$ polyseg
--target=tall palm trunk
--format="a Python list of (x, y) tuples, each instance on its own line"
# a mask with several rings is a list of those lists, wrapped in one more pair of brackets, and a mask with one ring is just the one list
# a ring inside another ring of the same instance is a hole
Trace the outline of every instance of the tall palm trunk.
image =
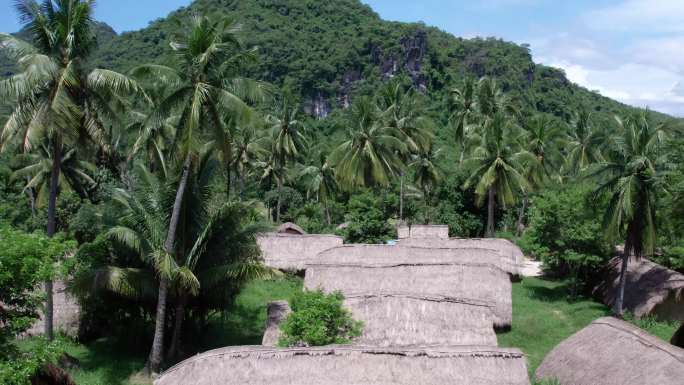
[(278, 189), (277, 193), (278, 197), (277, 197), (276, 218), (276, 223), (280, 223), (281, 208), (282, 202), (282, 188), (283, 184), (280, 178), (277, 178), (277, 189)]
[(176, 306), (175, 317), (175, 322), (169, 352), (167, 357), (173, 359), (179, 356), (180, 349), (181, 343), (181, 337), (182, 329), (187, 301), (187, 294), (181, 294), (178, 299)]
[(400, 207), (399, 220), (403, 220), (404, 197), (404, 175), (403, 170), (400, 177)]
[[(151, 351), (148, 359), (147, 370), (149, 374), (154, 374), (159, 373), (163, 355), (164, 335), (166, 312), (166, 306), (168, 294), (168, 278), (162, 274), (160, 279), (157, 309), (155, 324), (155, 331)], [(191, 155), (188, 154), (184, 162), (181, 179), (177, 190), (166, 240), (164, 244), (164, 251), (170, 255), (174, 255), (177, 231), (180, 217), (183, 198), (189, 176), (191, 163)]]
[(331, 215), (329, 206), (326, 199), (323, 202), (324, 210), (326, 217), (326, 221), (328, 226), (332, 226), (332, 222)]
[(516, 225), (516, 233), (517, 237), (522, 235), (523, 222), (527, 204), (528, 202), (528, 196), (525, 194), (522, 201), (522, 206), (519, 211), (518, 219)]
[(425, 225), (426, 225), (430, 224), (429, 205), (429, 198), (428, 194), (427, 189), (423, 189), (423, 193), (425, 209)]
[[(61, 138), (55, 138), (53, 145), (53, 157), (49, 189), (47, 221), (47, 236), (52, 238), (56, 232), (56, 202), (58, 194), (59, 181), (61, 166)], [(52, 280), (46, 280), (44, 283), (46, 298), (44, 314), (44, 333), (46, 338), (51, 342), (54, 337), (54, 332), (53, 317), (54, 313), (53, 298), (53, 284)]]
[(494, 186), (491, 186), (488, 191), (488, 202), (487, 225), (485, 237), (489, 238), (493, 238), (495, 234), (495, 220), (494, 216), (495, 212), (495, 195)]
[(625, 250), (622, 256), (622, 260), (620, 274), (618, 290), (618, 294), (615, 302), (613, 311), (616, 316), (622, 317), (624, 313), (623, 305), (624, 301), (624, 293), (626, 281), (626, 272), (628, 267), (629, 257), (629, 253)]

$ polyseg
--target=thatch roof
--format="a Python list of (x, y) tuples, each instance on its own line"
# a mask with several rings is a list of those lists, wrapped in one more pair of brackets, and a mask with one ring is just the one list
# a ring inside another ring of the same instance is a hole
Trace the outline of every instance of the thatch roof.
[(277, 233), (284, 234), (300, 235), (304, 235), (308, 233), (299, 226), (293, 223), (289, 222), (280, 225), (277, 230)]
[(562, 385), (624, 385), (628, 384), (651, 385), (681, 385), (684, 381), (684, 350), (667, 343), (626, 322), (608, 317), (598, 320), (564, 341), (549, 353), (535, 373), (538, 378), (558, 379)]
[(424, 239), (449, 239), (449, 229), (447, 225), (401, 225), (397, 227), (398, 238), (401, 239), (411, 238)]
[[(60, 279), (53, 282), (53, 322), (54, 330), (72, 336), (77, 336), (79, 330), (81, 309), (80, 305), (76, 297), (67, 292), (66, 283)], [(25, 334), (30, 336), (43, 335), (45, 326), (42, 312), (40, 317)]]
[(478, 249), (467, 251), (462, 250), (414, 248), (380, 245), (352, 245), (334, 248), (321, 253), (315, 261), (307, 266), (304, 286), (309, 289), (322, 289), (329, 292), (340, 291), (346, 296), (402, 293), (420, 296), (437, 296), (482, 301), (493, 304), (493, 322), (495, 326), (504, 328), (511, 325), (512, 315), (511, 283), (507, 273), (498, 267), (494, 262), (501, 260), (494, 252)]
[(280, 325), (287, 317), (291, 313), (291, 309), (287, 301), (277, 301), (273, 302), (270, 302), (267, 307), (267, 316), (266, 327), (262, 342), (262, 346), (269, 346), (273, 347), (277, 346), (279, 340), (281, 335), (280, 329)]
[(437, 296), (421, 296), (396, 293), (394, 294), (366, 295), (352, 295), (345, 298), (345, 307), (351, 310), (353, 318), (364, 322), (363, 334), (355, 342), (362, 345), (383, 347), (390, 346), (447, 346), (464, 345), (497, 346), (497, 338), (493, 328), (492, 304), (481, 301), (467, 300)]
[(495, 250), (501, 257), (507, 261), (512, 270), (508, 271), (514, 276), (519, 276), (524, 260), (524, 255), (519, 247), (509, 240), (496, 238), (464, 239), (460, 238), (436, 239), (407, 238), (399, 240), (397, 245), (402, 246), (437, 248), (464, 249), (478, 249)]
[[(655, 315), (662, 319), (673, 320), (684, 322), (684, 275), (669, 269), (643, 258), (638, 261), (633, 259), (629, 261), (626, 279), (624, 301), (624, 308), (632, 313), (638, 318), (648, 315)], [(596, 289), (606, 305), (612, 306), (617, 296), (621, 263), (621, 258), (615, 258), (609, 262), (606, 280)]]
[(433, 385), (456, 384), (481, 385), (529, 385), (525, 356), (518, 349), (467, 346), (435, 348), (376, 348), (352, 346), (334, 346), (332, 347), (275, 349), (264, 347), (242, 347), (217, 349), (193, 357), (169, 369), (156, 381), (154, 385), (245, 385), (390, 385)]
[(332, 235), (298, 235), (274, 233), (267, 233), (257, 236), (257, 243), (260, 249), (265, 265), (273, 268), (290, 271), (299, 271), (303, 270), (308, 262), (317, 256), (320, 252), (333, 247), (339, 246), (343, 244), (343, 238)]
[(331, 263), (335, 265), (346, 264), (385, 264), (389, 263), (410, 264), (420, 263), (425, 264), (448, 264), (452, 263), (469, 264), (483, 264), (492, 265), (511, 274), (519, 270), (519, 266), (511, 262), (510, 258), (503, 258), (498, 250), (485, 248), (470, 248), (462, 247), (458, 248), (448, 247), (429, 247), (424, 244), (420, 246), (406, 246), (403, 242), (398, 245), (373, 245), (357, 244), (340, 246), (323, 251), (313, 260), (308, 264), (315, 265), (323, 265)]

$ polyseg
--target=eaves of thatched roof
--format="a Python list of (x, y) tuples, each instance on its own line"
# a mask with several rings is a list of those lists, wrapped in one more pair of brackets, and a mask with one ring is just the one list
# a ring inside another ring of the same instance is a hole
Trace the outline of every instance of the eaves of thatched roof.
[(292, 348), (278, 349), (263, 347), (240, 347), (219, 349), (200, 354), (178, 364), (166, 371), (155, 381), (155, 385), (245, 385), (388, 385), (433, 385), (456, 384), (481, 385), (529, 385), (525, 356), (518, 349), (468, 346), (417, 348), (392, 348), (349, 346), (332, 346), (315, 348)]
[(559, 380), (562, 385), (624, 385), (628, 384), (651, 385), (681, 385), (684, 381), (684, 350), (659, 339), (628, 323), (614, 318), (607, 317), (599, 319), (561, 343), (548, 354), (536, 372), (537, 378)]
[(335, 235), (313, 234), (297, 235), (281, 233), (265, 233), (257, 235), (257, 243), (260, 249), (265, 265), (277, 269), (288, 271), (301, 271), (305, 269), (306, 264), (312, 261), (320, 252), (343, 244), (343, 238)]
[[(626, 279), (624, 299), (624, 308), (639, 318), (648, 315), (655, 315), (660, 318), (684, 322), (684, 275), (666, 268), (647, 259), (643, 258), (638, 261), (631, 259), (628, 264)], [(619, 278), (621, 266), (621, 258), (617, 257), (610, 261), (605, 281), (596, 290), (606, 304), (610, 306), (614, 304), (618, 291)]]

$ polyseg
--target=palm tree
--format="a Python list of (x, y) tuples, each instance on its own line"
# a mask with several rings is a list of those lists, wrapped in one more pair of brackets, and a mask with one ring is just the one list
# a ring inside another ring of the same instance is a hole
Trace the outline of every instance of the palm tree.
[[(535, 189), (541, 187), (547, 180), (553, 176), (558, 167), (558, 162), (561, 157), (559, 149), (559, 143), (562, 137), (563, 131), (562, 126), (556, 123), (550, 116), (543, 114), (538, 114), (530, 119), (523, 127), (523, 134), (520, 138), (522, 146), (537, 159), (525, 165), (524, 173), (531, 189)], [(528, 195), (525, 191), (522, 201), (522, 205), (520, 209), (516, 228), (519, 234), (521, 230), (528, 201)]]
[(630, 257), (639, 258), (653, 254), (656, 241), (656, 206), (658, 194), (663, 189), (662, 169), (665, 159), (662, 149), (667, 133), (664, 125), (653, 124), (650, 120), (647, 111), (633, 113), (624, 120), (616, 116), (619, 132), (611, 141), (612, 145), (607, 155), (607, 160), (599, 164), (597, 168), (591, 175), (602, 181), (594, 194), (610, 193), (610, 200), (604, 218), (605, 233), (611, 241), (623, 236), (625, 241), (620, 275), (619, 290), (613, 309), (616, 315), (623, 316), (623, 310), (625, 275)]
[(329, 205), (329, 202), (332, 198), (334, 193), (337, 189), (337, 184), (334, 173), (327, 160), (324, 152), (319, 151), (316, 158), (314, 158), (316, 162), (302, 168), (298, 175), (303, 181), (309, 198), (311, 194), (315, 194), (317, 200), (323, 204), (326, 217), (326, 222), (329, 227), (332, 223)]
[(267, 146), (269, 145), (267, 137), (261, 135), (255, 124), (246, 124), (235, 127), (233, 137), (233, 151), (234, 167), (239, 184), (239, 196), (240, 200), (244, 199), (245, 180), (251, 169), (256, 167), (259, 163), (259, 159), (263, 158), (268, 152)]
[(591, 112), (584, 108), (578, 111), (573, 119), (571, 128), (568, 134), (567, 144), (566, 167), (574, 176), (586, 170), (592, 164), (603, 162), (604, 158), (602, 152), (602, 147), (607, 141), (605, 135), (594, 123)]
[(451, 95), (449, 109), (453, 111), (449, 117), (449, 122), (454, 128), (456, 141), (461, 147), (461, 154), (459, 160), (462, 163), (467, 147), (465, 142), (469, 126), (477, 122), (479, 115), (479, 110), (477, 94), (477, 84), (473, 78), (467, 77), (461, 89), (456, 88), (451, 91)]
[[(49, 189), (49, 184), (53, 161), (51, 157), (55, 152), (51, 150), (49, 144), (44, 144), (36, 148), (34, 152), (25, 155), (26, 160), (29, 164), (15, 171), (12, 175), (12, 179), (27, 179), (28, 181), (24, 189), (29, 189), (35, 192), (36, 196), (36, 205), (41, 206), (46, 203)], [(79, 159), (75, 149), (61, 150), (62, 158), (60, 162), (60, 175), (58, 187), (60, 191), (75, 191), (82, 199), (89, 198), (90, 190), (97, 184), (88, 173), (94, 173), (98, 168), (93, 164)]]
[[(402, 162), (409, 162), (411, 155), (418, 154), (425, 151), (430, 147), (433, 137), (432, 122), (422, 115), (422, 108), (417, 102), (418, 96), (412, 88), (405, 89), (400, 78), (395, 78), (380, 89), (376, 98), (380, 121), (389, 131), (396, 132), (399, 138), (406, 143), (407, 151), (402, 156)], [(399, 218), (403, 220), (404, 194), (404, 177), (405, 173), (403, 167), (399, 169), (400, 177), (400, 206)]]
[(417, 155), (410, 165), (414, 172), (414, 183), (421, 188), (425, 206), (425, 224), (429, 224), (430, 220), (429, 209), (429, 204), (431, 195), (435, 188), (442, 178), (442, 174), (441, 172), (435, 163), (440, 151), (431, 148)]
[(277, 183), (278, 195), (276, 213), (276, 222), (280, 222), (281, 206), (284, 171), (290, 163), (301, 156), (306, 143), (302, 130), (301, 122), (297, 118), (298, 110), (289, 96), (284, 96), (279, 105), (275, 114), (269, 115), (266, 119), (272, 130), (271, 151), (275, 167), (281, 170), (274, 174)]
[(353, 190), (357, 188), (377, 185), (386, 186), (390, 183), (390, 179), (398, 174), (404, 166), (402, 157), (407, 151), (407, 146), (400, 138), (400, 134), (394, 129), (381, 124), (374, 105), (370, 98), (360, 98), (353, 104), (350, 119), (349, 139), (342, 143), (330, 154), (329, 161), (342, 188), (349, 190)]
[(477, 199), (476, 204), (481, 205), (486, 199), (488, 203), (488, 210), (486, 236), (492, 238), (495, 234), (495, 210), (497, 201), (504, 207), (514, 204), (518, 193), (524, 193), (528, 188), (528, 183), (523, 174), (525, 165), (536, 161), (535, 156), (526, 151), (517, 149), (514, 130), (511, 123), (502, 112), (496, 112), (491, 119), (487, 120), (482, 128), (483, 132), (478, 141), (477, 147), (472, 151), (472, 155), (464, 162), (465, 168), (474, 169), (464, 185), (464, 189), (474, 186)]
[[(96, 40), (91, 30), (93, 6), (93, 0), (43, 0), (40, 4), (33, 0), (16, 1), (16, 8), (25, 27), (31, 33), (32, 44), (6, 34), (0, 34), (0, 46), (18, 61), (21, 72), (0, 82), (0, 97), (16, 101), (16, 106), (0, 134), (0, 151), (10, 142), (17, 142), (24, 151), (30, 151), (35, 144), (49, 138), (53, 152), (48, 201), (47, 236), (52, 237), (56, 230), (56, 204), (60, 175), (63, 146), (85, 141), (86, 137), (102, 144), (105, 134), (103, 120), (114, 121), (125, 104), (120, 96), (138, 91), (136, 83), (122, 75), (112, 71), (99, 69), (86, 72), (84, 63), (95, 46)], [(52, 281), (46, 281), (45, 334), (49, 339), (53, 339)]]

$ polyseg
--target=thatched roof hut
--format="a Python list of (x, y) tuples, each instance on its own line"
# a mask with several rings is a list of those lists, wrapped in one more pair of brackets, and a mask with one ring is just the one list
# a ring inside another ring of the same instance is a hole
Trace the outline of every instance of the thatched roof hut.
[(280, 325), (287, 317), (291, 313), (291, 309), (287, 301), (276, 301), (274, 302), (270, 302), (267, 306), (267, 316), (266, 327), (262, 342), (262, 346), (269, 346), (276, 347), (281, 336)]
[[(669, 269), (643, 258), (638, 261), (633, 259), (629, 261), (626, 277), (624, 300), (624, 308), (632, 313), (638, 318), (648, 315), (654, 315), (661, 319), (684, 322), (684, 275)], [(617, 296), (621, 263), (621, 258), (614, 258), (609, 264), (605, 281), (596, 289), (606, 305), (612, 306)]]
[(352, 295), (345, 298), (345, 307), (351, 310), (353, 318), (364, 322), (363, 334), (355, 342), (361, 345), (386, 347), (387, 346), (451, 346), (462, 345), (497, 346), (497, 340), (492, 321), (492, 305), (483, 301), (467, 300), (437, 296), (397, 294), (361, 295)]
[(449, 239), (449, 229), (447, 225), (401, 225), (397, 227), (398, 238), (401, 239), (413, 238), (420, 239)]
[(342, 385), (417, 385), (467, 384), (472, 385), (529, 385), (525, 356), (518, 349), (486, 347), (402, 348), (376, 348), (352, 346), (334, 346), (332, 347), (275, 349), (264, 347), (242, 347), (218, 349), (195, 356), (174, 366), (165, 372), (155, 381), (155, 385), (244, 385), (325, 385), (329, 384)]
[(549, 353), (536, 372), (537, 378), (554, 379), (565, 385), (623, 385), (628, 384), (651, 385), (681, 385), (684, 381), (684, 350), (667, 343), (626, 322), (608, 317), (598, 320), (564, 341)]
[(317, 256), (320, 252), (343, 244), (343, 238), (338, 236), (330, 235), (299, 235), (275, 233), (266, 233), (257, 236), (257, 243), (260, 249), (265, 265), (274, 268), (289, 271), (300, 271), (304, 270), (306, 264)]
[(300, 235), (304, 235), (308, 233), (299, 226), (293, 223), (289, 222), (280, 225), (277, 230), (277, 233), (282, 234)]
[(331, 249), (321, 253), (315, 261), (307, 266), (304, 285), (309, 289), (322, 289), (329, 292), (340, 291), (346, 296), (402, 293), (419, 296), (435, 296), (487, 302), (493, 305), (493, 324), (497, 327), (505, 328), (511, 325), (512, 313), (511, 283), (507, 273), (498, 267), (494, 262), (500, 260), (495, 253), (477, 249), (467, 252), (461, 250), (414, 248), (380, 245), (352, 245)]
[[(66, 283), (60, 279), (53, 282), (53, 326), (55, 331), (71, 336), (77, 336), (78, 334), (80, 323), (81, 308), (77, 298), (70, 294), (67, 290)], [(40, 318), (25, 334), (29, 336), (43, 335), (45, 326), (42, 312)]]
[(519, 247), (509, 240), (494, 238), (468, 239), (455, 238), (443, 239), (430, 239), (408, 238), (406, 239), (400, 239), (396, 245), (400, 246), (438, 248), (461, 249), (476, 249), (495, 250), (511, 267), (509, 273), (514, 276), (519, 276), (524, 262), (524, 255)]

